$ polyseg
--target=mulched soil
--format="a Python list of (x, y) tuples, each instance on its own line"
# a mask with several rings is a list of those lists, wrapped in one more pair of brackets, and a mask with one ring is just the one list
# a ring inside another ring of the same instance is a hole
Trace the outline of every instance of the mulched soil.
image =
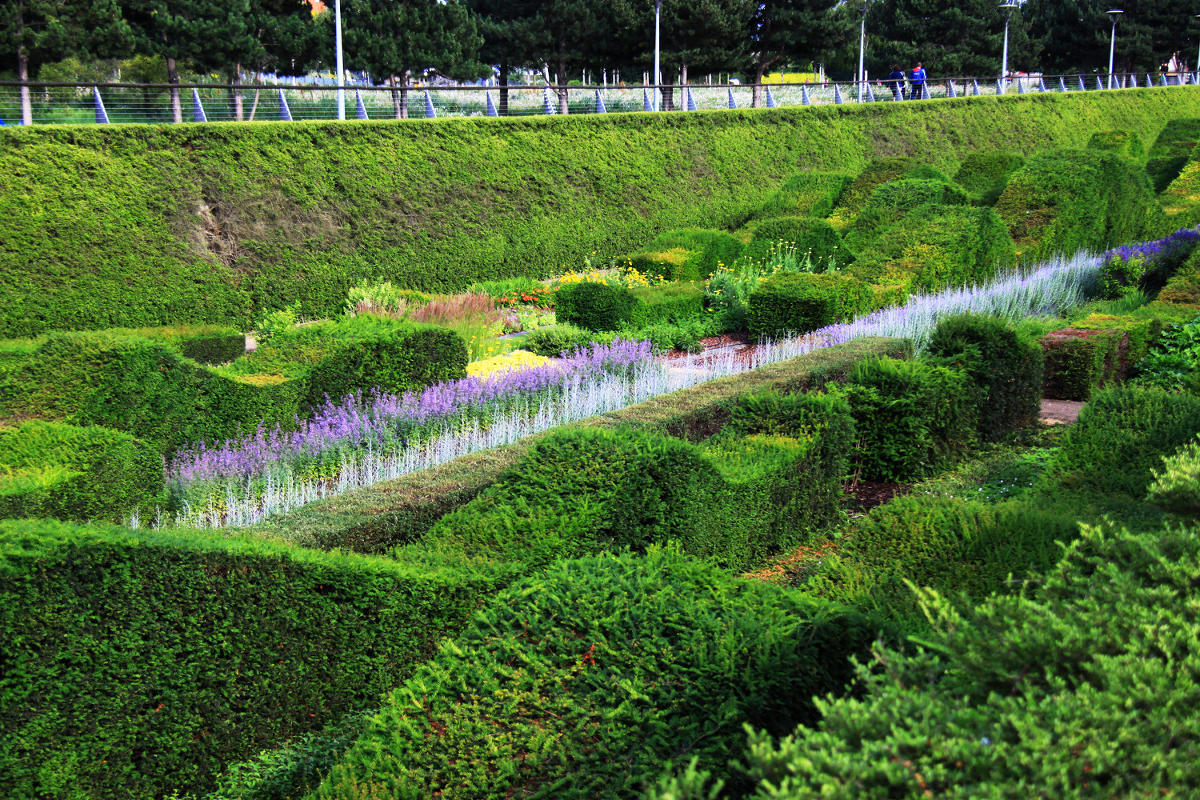
[(1073, 424), (1078, 420), (1080, 410), (1085, 403), (1078, 401), (1059, 400), (1044, 398), (1041, 402), (1041, 408), (1039, 419), (1043, 422), (1050, 425)]
[(887, 502), (900, 495), (908, 493), (911, 489), (911, 485), (905, 484), (858, 480), (847, 487), (851, 497), (846, 504), (850, 511), (865, 512)]

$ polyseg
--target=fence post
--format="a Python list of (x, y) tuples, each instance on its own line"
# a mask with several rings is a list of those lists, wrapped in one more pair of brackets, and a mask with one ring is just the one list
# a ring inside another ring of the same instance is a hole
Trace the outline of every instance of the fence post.
[(103, 103), (98, 87), (94, 87), (94, 95), (95, 117), (97, 124), (108, 124), (110, 121)]

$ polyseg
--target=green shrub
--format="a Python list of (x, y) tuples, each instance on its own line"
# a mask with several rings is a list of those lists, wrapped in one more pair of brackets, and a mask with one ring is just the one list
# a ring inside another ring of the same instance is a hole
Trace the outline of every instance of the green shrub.
[(832, 212), (835, 203), (852, 180), (852, 176), (843, 173), (827, 172), (804, 172), (787, 180), (776, 194), (769, 199), (755, 217), (766, 218), (779, 216), (826, 217)]
[(795, 246), (797, 254), (802, 259), (807, 258), (816, 273), (832, 265), (841, 268), (854, 260), (854, 253), (843, 244), (842, 239), (826, 220), (793, 216), (763, 219), (756, 227), (751, 241), (746, 250), (745, 258), (756, 259), (765, 258), (770, 247), (779, 242), (786, 242)]
[(627, 288), (594, 282), (582, 282), (563, 286), (558, 291), (555, 298), (556, 318), (558, 322), (571, 324), (590, 331), (615, 331), (631, 318), (634, 299)]
[(1059, 149), (1038, 153), (1012, 175), (996, 206), (1023, 259), (1038, 260), (1057, 254), (1073, 255), (1080, 250), (1095, 251), (1138, 240), (1156, 208), (1148, 177), (1137, 164), (1113, 153), (1098, 151)]
[(1077, 320), (1071, 327), (1046, 334), (1041, 340), (1045, 363), (1044, 396), (1057, 399), (1086, 400), (1096, 388), (1117, 385), (1132, 376), (1149, 351), (1151, 342), (1157, 341), (1163, 328), (1162, 318), (1171, 318), (1166, 304), (1151, 304), (1123, 314), (1092, 313)]
[(1189, 156), (1200, 141), (1200, 119), (1194, 118), (1169, 119), (1149, 149), (1146, 170), (1150, 177), (1154, 192), (1162, 192), (1179, 174), (1181, 170), (1189, 160)]
[(1153, 387), (1130, 386), (1122, 388), (1101, 390), (1081, 411), (1079, 421), (1067, 433), (1048, 476), (1054, 483), (1104, 494), (1120, 493), (1141, 499), (1152, 479), (1151, 470), (1160, 466), (1161, 458), (1188, 442), (1200, 432), (1200, 397), (1188, 394), (1175, 394)]
[(268, 427), (278, 424), (288, 427), (300, 411), (305, 389), (303, 382), (278, 377), (223, 375), (185, 359), (165, 344), (145, 339), (97, 333), (51, 334), (28, 361), (0, 381), (0, 412), (53, 419), (77, 425), (101, 425), (132, 434), (165, 453), (188, 443), (225, 439), (263, 423)]
[(963, 187), (980, 205), (993, 205), (999, 197), (1012, 174), (1024, 164), (1024, 158), (1017, 154), (997, 152), (977, 152), (967, 154), (953, 180)]
[(808, 595), (845, 603), (900, 633), (924, 632), (928, 628), (913, 587), (930, 587), (945, 595), (965, 594), (976, 601), (1013, 588), (1009, 578), (1050, 570), (1063, 554), (1059, 542), (1069, 542), (1078, 535), (1078, 524), (1070, 510), (1042, 508), (1023, 501), (991, 505), (950, 497), (907, 495), (890, 501), (855, 521), (840, 539), (836, 553), (822, 561), (813, 574), (802, 581), (801, 588)]
[(1155, 299), (1162, 303), (1183, 306), (1200, 306), (1200, 249), (1195, 249), (1175, 273), (1168, 278)]
[(1018, 429), (1034, 424), (1039, 416), (1043, 379), (1043, 354), (1038, 342), (1020, 337), (1012, 325), (999, 318), (980, 315), (963, 314), (941, 318), (926, 345), (926, 353), (948, 366), (955, 366), (965, 371), (979, 389), (978, 428), (980, 436), (986, 440), (999, 440)]
[(1153, 481), (1148, 488), (1147, 500), (1176, 513), (1194, 515), (1200, 514), (1200, 440), (1194, 439), (1171, 454), (1163, 457), (1161, 469), (1152, 469)]
[(680, 323), (657, 323), (634, 330), (623, 331), (622, 336), (636, 341), (647, 340), (651, 342), (655, 351), (661, 353), (676, 351), (694, 353), (702, 351), (701, 340), (709, 336), (714, 336), (720, 333), (720, 321), (711, 315), (704, 317), (695, 317)]
[(538, 355), (552, 358), (588, 346), (594, 342), (605, 343), (613, 338), (611, 334), (588, 331), (567, 323), (560, 323), (533, 331), (520, 339), (522, 349), (528, 350)]
[(838, 389), (849, 401), (858, 438), (857, 463), (865, 478), (882, 481), (909, 481), (926, 476), (964, 454), (974, 441), (977, 427), (977, 390), (964, 372), (919, 361), (904, 361), (883, 358), (865, 360), (856, 365), (845, 386)]
[(742, 243), (732, 235), (723, 231), (694, 228), (687, 228), (659, 234), (647, 247), (629, 257), (627, 264), (645, 274), (660, 276), (672, 281), (689, 281), (702, 280), (717, 269), (718, 264), (732, 264), (741, 252)]
[(679, 324), (691, 321), (703, 314), (704, 293), (701, 287), (692, 283), (675, 283), (652, 287), (636, 288), (629, 290), (632, 302), (628, 323), (633, 329), (661, 323)]
[(1001, 269), (1012, 264), (1015, 259), (1013, 244), (1000, 218), (993, 209), (984, 207), (929, 205), (911, 211), (901, 223), (889, 228), (868, 248), (859, 252), (857, 261), (848, 270), (867, 283), (902, 286), (907, 290), (933, 292), (947, 287), (986, 282)]
[(561, 798), (638, 797), (662, 768), (694, 757), (727, 775), (730, 750), (747, 722), (776, 732), (813, 719), (811, 697), (841, 689), (848, 675), (847, 661), (871, 635), (854, 616), (769, 585), (735, 578), (671, 550), (654, 550), (644, 557), (627, 553), (553, 564), (544, 575), (517, 583), (479, 613), (465, 633), (386, 699), (385, 706), (317, 792), (318, 799), (363, 796), (463, 798), (541, 796)]
[(1192, 376), (1200, 371), (1200, 315), (1186, 323), (1167, 326), (1148, 353), (1137, 363), (1138, 383), (1155, 385), (1168, 389), (1179, 389), (1186, 385)]
[(907, 178), (883, 183), (875, 188), (847, 231), (845, 237), (847, 245), (856, 252), (862, 251), (873, 243), (887, 230), (895, 226), (904, 225), (909, 214), (925, 204), (952, 205), (966, 205), (968, 201), (966, 193), (956, 185), (937, 180)]
[(166, 500), (162, 456), (148, 445), (127, 434), (97, 426), (79, 427), (54, 422), (30, 421), (10, 429), (0, 429), (0, 468), (9, 470), (8, 474), (0, 476), (0, 518), (41, 517), (82, 520), (101, 519), (120, 522), (135, 513), (149, 513)]
[[(738, 796), (792, 800), (817, 796), (830, 798), (1027, 797), (1190, 797), (1200, 793), (1200, 776), (1195, 769), (1200, 720), (1193, 711), (1200, 698), (1194, 683), (1181, 675), (1200, 659), (1200, 631), (1192, 588), (1200, 579), (1200, 538), (1195, 530), (1111, 531), (1085, 528), (1056, 568), (1017, 595), (993, 597), (972, 608), (956, 608), (941, 598), (925, 597), (935, 632), (922, 637), (922, 648), (902, 651), (878, 648), (859, 674), (862, 693), (818, 702), (822, 721), (776, 742), (768, 732), (752, 732), (743, 761), (757, 791), (740, 789)], [(708, 800), (711, 796), (703, 765), (660, 783), (653, 800)]]
[(1200, 224), (1200, 160), (1192, 159), (1183, 164), (1178, 174), (1161, 193), (1159, 198), (1167, 218), (1169, 227), (1176, 228)]
[(1135, 161), (1143, 161), (1146, 156), (1145, 148), (1140, 137), (1136, 132), (1127, 130), (1109, 130), (1093, 133), (1087, 144), (1087, 149), (1108, 151)]
[(761, 336), (777, 336), (789, 333), (803, 333), (816, 330), (832, 323), (849, 320), (870, 309), (873, 297), (870, 289), (862, 282), (850, 276), (837, 273), (815, 274), (779, 274), (761, 282), (749, 298), (748, 313), (750, 333)]
[(843, 227), (862, 211), (875, 189), (881, 184), (910, 177), (937, 180), (948, 182), (947, 178), (935, 169), (919, 163), (916, 159), (910, 157), (892, 156), (880, 156), (872, 159), (867, 165), (839, 196), (831, 217), (836, 227)]
[(844, 468), (822, 450), (827, 446), (848, 450), (851, 441), (842, 427), (813, 425), (800, 436), (715, 439), (710, 450), (648, 430), (627, 427), (564, 429), (541, 439), (525, 459), (473, 500), (439, 520), (421, 541), (395, 552), (402, 559), (509, 565), (520, 573), (561, 558), (578, 557), (617, 547), (644, 547), (676, 538), (685, 550), (733, 569), (746, 569), (781, 548), (835, 522), (841, 513), (837, 503)]
[(384, 559), (321, 553), (202, 534), (143, 533), (108, 527), (85, 528), (44, 521), (0, 522), (0, 636), (5, 642), (6, 673), (0, 680), (0, 789), (6, 797), (150, 798), (207, 790), (222, 767), (291, 737), (319, 729), (349, 711), (369, 708), (383, 691), (403, 681), (444, 635), (455, 633), (474, 610), (486, 585), (463, 574), (421, 572)]

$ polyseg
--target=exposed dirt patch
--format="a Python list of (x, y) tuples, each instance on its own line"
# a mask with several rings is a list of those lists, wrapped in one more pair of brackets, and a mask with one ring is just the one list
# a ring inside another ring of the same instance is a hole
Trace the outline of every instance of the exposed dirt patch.
[(745, 573), (743, 577), (767, 581), (776, 580), (796, 571), (805, 563), (818, 562), (837, 548), (837, 542), (828, 541), (812, 547), (802, 546), (759, 570), (751, 573)]
[(886, 503), (898, 496), (908, 493), (912, 486), (907, 484), (857, 480), (847, 486), (847, 490), (851, 496), (847, 503), (849, 510), (864, 512)]
[(1078, 419), (1080, 411), (1084, 403), (1080, 401), (1060, 400), (1047, 398), (1043, 398), (1041, 402), (1041, 410), (1039, 416), (1040, 421), (1049, 425), (1074, 424)]

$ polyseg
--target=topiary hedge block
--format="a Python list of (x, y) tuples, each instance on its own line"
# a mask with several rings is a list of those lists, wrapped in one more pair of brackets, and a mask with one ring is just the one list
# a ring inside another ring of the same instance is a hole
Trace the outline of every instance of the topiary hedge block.
[[(1045, 362), (1044, 396), (1052, 399), (1087, 400), (1096, 389), (1122, 382), (1131, 375), (1134, 365), (1147, 351), (1150, 344), (1162, 328), (1162, 323), (1156, 319), (1139, 319), (1094, 315), (1073, 327), (1052, 332), (1040, 339)], [(1082, 327), (1089, 322), (1105, 327)]]
[(1149, 149), (1146, 168), (1155, 192), (1163, 192), (1179, 174), (1200, 141), (1200, 118), (1188, 117), (1168, 120)]
[(813, 171), (793, 176), (787, 180), (776, 194), (767, 201), (755, 217), (763, 219), (781, 216), (794, 216), (820, 218), (828, 216), (832, 211), (836, 202), (850, 184), (854, 176), (846, 173)]
[(748, 304), (748, 314), (751, 334), (758, 336), (775, 336), (813, 331), (836, 322), (848, 320), (870, 309), (874, 301), (873, 293), (865, 283), (851, 276), (838, 273), (814, 274), (799, 273), (777, 275), (761, 282), (751, 295)]
[(647, 247), (628, 257), (626, 264), (642, 273), (663, 278), (670, 281), (693, 281), (705, 279), (721, 265), (731, 265), (741, 253), (743, 243), (725, 231), (690, 228), (660, 233)]
[(596, 282), (581, 282), (560, 287), (555, 296), (556, 320), (594, 331), (615, 331), (631, 318), (634, 300), (628, 289)]
[(993, 205), (999, 197), (1012, 174), (1024, 164), (1025, 160), (1022, 156), (1010, 153), (992, 152), (978, 152), (967, 154), (953, 180), (963, 187), (980, 205)]
[(6, 667), (0, 683), (0, 794), (6, 797), (86, 797), (143, 799), (205, 793), (224, 766), (378, 703), (380, 694), (410, 677), (413, 668), (432, 654), (443, 637), (457, 633), (493, 584), (468, 574), (423, 572), (387, 559), (326, 553), (189, 531), (185, 534), (69, 525), (47, 521), (0, 522), (0, 632)]
[(97, 426), (81, 427), (46, 421), (28, 421), (15, 428), (0, 429), (0, 468), (8, 471), (0, 479), (0, 518), (47, 517), (85, 521), (94, 519), (121, 522), (135, 514), (151, 515), (157, 506), (165, 506), (166, 498), (162, 455), (153, 448), (128, 434)]
[(1127, 130), (1110, 130), (1095, 132), (1087, 143), (1087, 149), (1107, 151), (1137, 161), (1143, 161), (1146, 157), (1146, 150), (1140, 137), (1136, 132)]
[(875, 188), (845, 234), (845, 241), (852, 250), (859, 252), (868, 247), (890, 228), (907, 224), (906, 219), (911, 213), (926, 204), (936, 204), (946, 206), (967, 204), (968, 198), (963, 189), (949, 182), (938, 180), (908, 178), (883, 183)]
[[(765, 259), (769, 251), (780, 242), (795, 248), (796, 258), (802, 261), (808, 259), (815, 270), (822, 270), (829, 267), (840, 268), (854, 261), (854, 252), (844, 244), (842, 238), (826, 220), (795, 216), (784, 216), (763, 219), (759, 221), (746, 248), (745, 257), (752, 259)], [(763, 264), (767, 269), (776, 265)]]

